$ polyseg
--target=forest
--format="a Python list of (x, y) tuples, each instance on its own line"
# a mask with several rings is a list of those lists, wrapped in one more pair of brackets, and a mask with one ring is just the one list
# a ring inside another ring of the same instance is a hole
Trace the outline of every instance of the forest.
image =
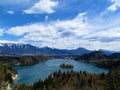
[(46, 80), (43, 81), (39, 80), (39, 82), (37, 82), (31, 85), (20, 84), (16, 84), (14, 88), (17, 88), (17, 90), (120, 90), (120, 71), (118, 70), (110, 70), (112, 71), (108, 71), (110, 72), (106, 74), (105, 73), (97, 74), (91, 74), (84, 71), (82, 72), (83, 71), (77, 72), (72, 71), (66, 72), (60, 72), (62, 71), (55, 72), (49, 76)]
[(4, 64), (13, 65), (11, 66), (20, 65), (29, 65), (38, 63), (42, 61), (44, 61), (48, 59), (48, 57), (43, 55), (39, 55), (41, 56), (0, 56), (0, 63)]
[(110, 55), (106, 55), (105, 53), (99, 51), (95, 51), (87, 54), (84, 54), (75, 58), (75, 60), (80, 61), (90, 62), (98, 66), (98, 67), (111, 69), (115, 68), (116, 70), (116, 68), (120, 69), (120, 53), (114, 53)]

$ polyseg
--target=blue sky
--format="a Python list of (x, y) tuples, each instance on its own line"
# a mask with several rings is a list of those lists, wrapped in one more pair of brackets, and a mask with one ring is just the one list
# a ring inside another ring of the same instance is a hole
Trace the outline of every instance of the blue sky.
[(112, 50), (120, 51), (120, 0), (4, 0), (0, 0), (0, 42), (10, 42), (23, 43), (27, 43), (40, 47), (48, 46), (49, 47), (64, 49), (74, 49), (79, 47), (83, 47), (88, 49), (95, 50), (101, 49)]

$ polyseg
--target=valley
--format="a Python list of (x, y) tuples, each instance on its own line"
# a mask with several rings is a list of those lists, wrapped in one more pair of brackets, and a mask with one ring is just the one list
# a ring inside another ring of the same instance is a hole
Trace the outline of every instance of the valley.
[[(99, 90), (105, 90), (103, 89), (109, 90), (112, 88), (116, 89), (114, 90), (119, 90), (119, 82), (116, 77), (115, 79), (115, 83), (117, 82), (118, 86), (107, 87), (112, 84), (108, 81), (111, 77), (108, 75), (113, 75), (113, 73), (115, 73), (119, 76), (120, 64), (120, 53), (118, 52), (104, 51), (106, 50), (91, 51), (83, 48), (79, 48), (75, 50), (61, 50), (48, 48), (38, 48), (31, 45), (27, 45), (7, 44), (2, 45), (4, 46), (0, 46), (1, 50), (0, 61), (2, 69), (4, 67), (6, 67), (0, 74), (3, 75), (3, 80), (2, 78), (0, 79), (1, 83), (1, 88), (10, 88), (12, 89), (17, 88), (17, 90), (28, 90), (67, 90), (65, 89), (72, 90), (89, 90), (87, 89), (95, 90), (96, 88)], [(66, 61), (74, 65), (74, 68), (69, 69), (65, 68), (60, 68), (60, 64), (64, 63)], [(11, 77), (16, 77), (17, 74), (17, 78), (15, 80)], [(49, 80), (52, 80), (52, 84), (50, 84)], [(5, 75), (3, 71), (7, 71)], [(84, 78), (87, 74), (88, 78)], [(15, 49), (18, 50), (16, 54)], [(72, 79), (75, 82), (71, 82)], [(65, 75), (64, 78), (63, 80), (63, 75)], [(41, 53), (37, 52), (42, 52), (42, 55)], [(35, 50), (37, 49), (38, 51)], [(91, 79), (89, 78), (92, 77)], [(106, 83), (109, 82), (108, 84)], [(39, 85), (41, 86), (36, 86)]]

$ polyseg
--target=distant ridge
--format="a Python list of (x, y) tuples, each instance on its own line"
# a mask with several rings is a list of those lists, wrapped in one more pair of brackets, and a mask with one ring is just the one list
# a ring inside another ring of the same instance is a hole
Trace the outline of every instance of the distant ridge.
[[(0, 43), (0, 55), (81, 55), (86, 54), (92, 52), (93, 52), (93, 51), (85, 49), (86, 48), (80, 48), (72, 50), (63, 49), (59, 49), (47, 47), (40, 48), (29, 44), (15, 43)], [(100, 50), (100, 51), (105, 53), (106, 54), (110, 54), (113, 53), (108, 51), (102, 50)]]
[(110, 55), (114, 53), (120, 53), (120, 51), (112, 51), (101, 49), (98, 51), (105, 53), (106, 55)]
[(0, 54), (3, 55), (81, 55), (86, 53), (90, 53), (91, 51), (84, 48), (80, 48), (72, 50), (62, 49), (58, 49), (47, 47), (40, 48), (29, 44), (14, 43), (0, 43)]

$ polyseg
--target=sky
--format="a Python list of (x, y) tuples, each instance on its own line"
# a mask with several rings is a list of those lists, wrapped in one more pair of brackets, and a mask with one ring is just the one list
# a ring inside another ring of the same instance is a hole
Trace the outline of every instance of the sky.
[(0, 42), (25, 43), (31, 44), (40, 47), (48, 46), (49, 47), (63, 49), (75, 49), (81, 47), (92, 50), (97, 50), (102, 49), (116, 51), (120, 51), (120, 0), (4, 0), (0, 0)]

